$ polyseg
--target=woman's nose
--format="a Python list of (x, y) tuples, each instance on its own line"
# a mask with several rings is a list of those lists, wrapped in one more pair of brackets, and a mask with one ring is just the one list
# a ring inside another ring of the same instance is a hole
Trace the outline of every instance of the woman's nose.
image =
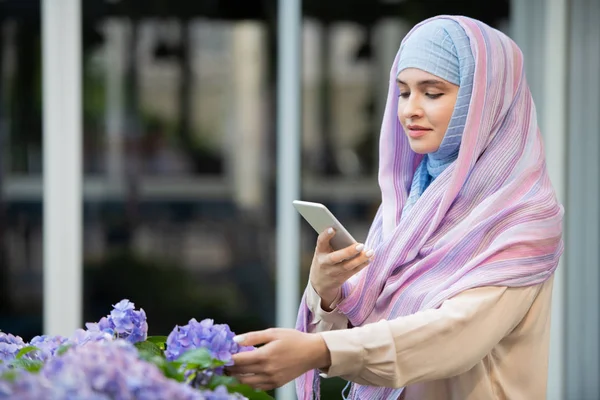
[(420, 102), (416, 96), (412, 95), (405, 99), (403, 103), (402, 116), (405, 118), (410, 118), (422, 116), (423, 112)]

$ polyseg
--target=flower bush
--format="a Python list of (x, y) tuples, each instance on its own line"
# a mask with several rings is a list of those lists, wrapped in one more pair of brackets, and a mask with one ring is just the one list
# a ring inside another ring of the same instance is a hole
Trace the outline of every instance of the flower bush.
[(125, 299), (114, 305), (111, 313), (96, 323), (86, 323), (86, 329), (78, 329), (69, 337), (44, 335), (35, 337), (27, 344), (20, 337), (0, 331), (0, 399), (39, 400), (75, 399), (80, 400), (160, 400), (165, 399), (180, 400), (205, 400), (272, 399), (269, 395), (241, 384), (223, 373), (225, 366), (232, 365), (232, 355), (242, 351), (251, 351), (253, 347), (243, 347), (232, 341), (234, 334), (226, 324), (215, 324), (213, 320), (206, 319), (199, 322), (192, 318), (187, 325), (175, 327), (168, 336), (147, 337), (148, 325), (144, 309), (135, 310), (135, 304)]

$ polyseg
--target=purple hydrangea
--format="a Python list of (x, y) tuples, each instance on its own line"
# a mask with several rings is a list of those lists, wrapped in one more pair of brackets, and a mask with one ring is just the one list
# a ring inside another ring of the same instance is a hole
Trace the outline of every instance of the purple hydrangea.
[(106, 332), (100, 331), (93, 331), (78, 329), (74, 332), (74, 334), (63, 344), (73, 346), (81, 346), (91, 342), (100, 342), (109, 341), (113, 340), (113, 336)]
[(9, 361), (15, 358), (17, 354), (22, 348), (26, 346), (24, 342), (21, 337), (10, 334), (5, 333), (0, 331), (0, 360), (5, 361)]
[(242, 351), (252, 350), (252, 347), (247, 347), (241, 346), (233, 341), (234, 334), (227, 324), (214, 324), (213, 319), (205, 319), (200, 322), (192, 318), (186, 326), (176, 326), (167, 338), (165, 355), (168, 360), (173, 361), (187, 351), (199, 348), (205, 348), (210, 352), (212, 357), (221, 361), (228, 365), (232, 365), (232, 355)]
[(39, 399), (80, 399), (84, 400), (119, 399), (160, 400), (164, 399), (183, 400), (206, 400), (204, 393), (164, 376), (160, 370), (154, 365), (139, 359), (137, 351), (133, 345), (123, 340), (89, 342), (84, 346), (76, 346), (66, 351), (64, 355), (49, 359), (38, 375), (23, 373), (13, 382), (5, 383), (0, 398)]
[(85, 325), (89, 331), (109, 333), (117, 338), (124, 339), (131, 343), (136, 343), (146, 340), (148, 329), (146, 314), (143, 308), (136, 312), (134, 303), (125, 299), (114, 305), (113, 309), (107, 317), (103, 317), (98, 323), (89, 323)]
[[(125, 299), (114, 305), (111, 313), (96, 323), (86, 323), (86, 330), (78, 329), (69, 337), (43, 335), (34, 337), (29, 344), (39, 349), (29, 353), (24, 358), (43, 361), (43, 365), (38, 374), (11, 367), (10, 363), (19, 351), (28, 345), (20, 337), (0, 332), (0, 399), (45, 400), (65, 399), (98, 400), (124, 399), (155, 400), (163, 399), (186, 400), (238, 400), (247, 398), (239, 394), (229, 394), (226, 387), (222, 386), (213, 391), (203, 389), (212, 376), (223, 373), (223, 367), (201, 371), (183, 371), (187, 374), (198, 373), (193, 382), (181, 383), (166, 377), (157, 366), (139, 358), (139, 353), (133, 344), (147, 339), (148, 326), (144, 309), (136, 310), (133, 303)], [(168, 337), (165, 355), (171, 362), (190, 349), (206, 348), (214, 358), (231, 366), (233, 354), (254, 348), (240, 346), (233, 341), (234, 334), (226, 324), (214, 324), (213, 320), (207, 319), (199, 322), (192, 318), (187, 326), (175, 328)], [(59, 349), (66, 345), (66, 352), (57, 354)]]
[(90, 331), (99, 332), (97, 331), (108, 333), (112, 336), (114, 334), (114, 330), (113, 327), (109, 321), (107, 317), (102, 317), (98, 323), (86, 323), (86, 328)]
[(29, 345), (37, 347), (39, 350), (34, 352), (33, 355), (31, 352), (31, 358), (39, 359), (40, 360), (45, 361), (54, 356), (57, 350), (63, 345), (67, 343), (68, 338), (59, 335), (55, 336), (45, 335), (40, 336), (36, 336), (30, 341)]
[(16, 369), (11, 371), (18, 377), (13, 381), (8, 381), (0, 379), (0, 399), (38, 400), (50, 400), (51, 392), (52, 388), (51, 383), (38, 374), (34, 374), (21, 370)]

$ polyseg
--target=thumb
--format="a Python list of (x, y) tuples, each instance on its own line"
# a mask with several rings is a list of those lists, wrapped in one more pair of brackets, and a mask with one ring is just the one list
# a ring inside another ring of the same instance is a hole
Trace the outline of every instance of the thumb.
[(330, 227), (324, 231), (318, 236), (317, 243), (317, 251), (320, 253), (328, 253), (331, 251), (330, 246), (330, 241), (335, 235), (335, 231), (334, 229)]
[(250, 332), (240, 335), (234, 336), (233, 341), (243, 346), (256, 346), (256, 345), (269, 343), (277, 338), (276, 329), (266, 329), (266, 330)]

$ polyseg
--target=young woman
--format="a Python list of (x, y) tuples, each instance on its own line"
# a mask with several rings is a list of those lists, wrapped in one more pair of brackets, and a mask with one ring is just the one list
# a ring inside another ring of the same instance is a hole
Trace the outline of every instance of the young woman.
[(352, 383), (349, 398), (422, 400), (544, 399), (546, 390), (552, 280), (562, 249), (562, 206), (558, 203), (547, 173), (543, 147), (531, 95), (525, 79), (522, 54), (512, 39), (479, 21), (464, 17), (440, 16), (421, 22), (405, 37), (392, 66), (387, 104), (381, 132), (379, 182), (383, 198), (365, 244), (333, 252), (328, 244), (335, 232), (323, 232), (319, 237), (307, 287), (299, 312), (297, 330), (277, 329), (249, 333), (237, 338), (245, 345), (266, 344), (254, 351), (236, 355), (230, 372), (246, 383), (265, 390), (295, 379), (300, 400), (318, 397), (319, 376), (340, 376)]

